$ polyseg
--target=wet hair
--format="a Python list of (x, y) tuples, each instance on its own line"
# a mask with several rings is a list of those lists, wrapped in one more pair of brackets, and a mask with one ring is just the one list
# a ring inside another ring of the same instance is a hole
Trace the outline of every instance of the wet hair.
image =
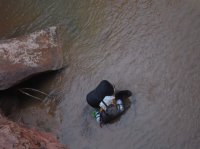
[(132, 97), (132, 92), (128, 90), (124, 90), (120, 91), (115, 94), (115, 98), (117, 99), (121, 99), (122, 100), (130, 97), (131, 95)]

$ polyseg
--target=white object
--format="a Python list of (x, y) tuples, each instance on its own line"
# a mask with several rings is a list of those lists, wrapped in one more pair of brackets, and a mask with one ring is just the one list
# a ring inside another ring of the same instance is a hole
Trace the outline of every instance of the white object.
[(124, 108), (123, 103), (121, 99), (118, 99), (116, 103), (117, 103), (118, 110), (122, 111), (120, 112), (124, 111)]
[(98, 112), (96, 112), (96, 119), (97, 123), (100, 123), (100, 113)]
[[(104, 97), (103, 102), (100, 102), (99, 106), (104, 110), (106, 110), (106, 105), (108, 106), (113, 103), (113, 100), (116, 98), (114, 96), (106, 96)], [(103, 103), (103, 102), (105, 102)], [(104, 103), (106, 103), (104, 104)], [(107, 104), (105, 105), (105, 104)]]

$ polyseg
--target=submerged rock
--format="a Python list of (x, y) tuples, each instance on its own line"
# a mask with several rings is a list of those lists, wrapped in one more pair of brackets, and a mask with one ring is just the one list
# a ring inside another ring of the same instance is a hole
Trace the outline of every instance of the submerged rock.
[(62, 145), (49, 133), (40, 132), (34, 129), (30, 129), (20, 124), (18, 124), (7, 119), (0, 114), (0, 148), (3, 149), (65, 149), (67, 148)]
[(35, 74), (51, 70), (56, 70), (62, 68), (63, 64), (63, 53), (61, 49), (58, 30), (56, 27), (51, 27), (49, 28), (35, 32), (31, 34), (23, 36), (16, 38), (0, 41), (0, 90), (3, 90), (9, 88), (14, 85), (20, 82), (26, 78)]

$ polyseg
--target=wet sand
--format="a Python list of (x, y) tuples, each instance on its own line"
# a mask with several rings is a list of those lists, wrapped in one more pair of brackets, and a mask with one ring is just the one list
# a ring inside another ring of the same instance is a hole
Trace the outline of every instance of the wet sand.
[[(62, 143), (66, 144), (73, 149), (100, 149), (105, 148), (125, 149), (129, 148), (140, 149), (198, 149), (200, 144), (200, 106), (199, 102), (200, 92), (200, 66), (198, 63), (200, 59), (200, 9), (200, 2), (196, 0), (188, 1), (184, 0), (168, 1), (162, 1), (144, 0), (140, 1), (129, 0), (125, 1), (90, 1), (80, 2), (76, 1), (70, 2), (66, 1), (50, 2), (44, 6), (44, 2), (36, 2), (31, 5), (38, 6), (41, 10), (41, 14), (30, 23), (26, 24), (22, 27), (19, 27), (18, 32), (11, 33), (10, 31), (4, 34), (3, 38), (10, 37), (30, 32), (43, 27), (58, 24), (64, 24), (68, 32), (64, 32), (63, 45), (66, 50), (66, 56), (67, 68), (40, 86), (40, 89), (55, 94), (58, 98), (52, 101), (30, 104), (21, 110), (22, 121), (30, 125), (37, 126), (42, 129), (51, 131), (57, 134)], [(92, 109), (87, 105), (85, 97), (102, 79), (106, 79), (115, 84), (117, 89), (128, 89), (132, 91), (134, 95), (129, 99), (132, 103), (130, 109), (116, 122), (100, 128), (91, 116)]]

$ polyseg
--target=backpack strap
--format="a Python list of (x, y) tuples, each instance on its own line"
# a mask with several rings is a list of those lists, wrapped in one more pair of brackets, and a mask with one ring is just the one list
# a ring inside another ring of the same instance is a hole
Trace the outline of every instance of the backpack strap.
[(108, 105), (102, 100), (101, 102), (106, 106), (107, 109)]

